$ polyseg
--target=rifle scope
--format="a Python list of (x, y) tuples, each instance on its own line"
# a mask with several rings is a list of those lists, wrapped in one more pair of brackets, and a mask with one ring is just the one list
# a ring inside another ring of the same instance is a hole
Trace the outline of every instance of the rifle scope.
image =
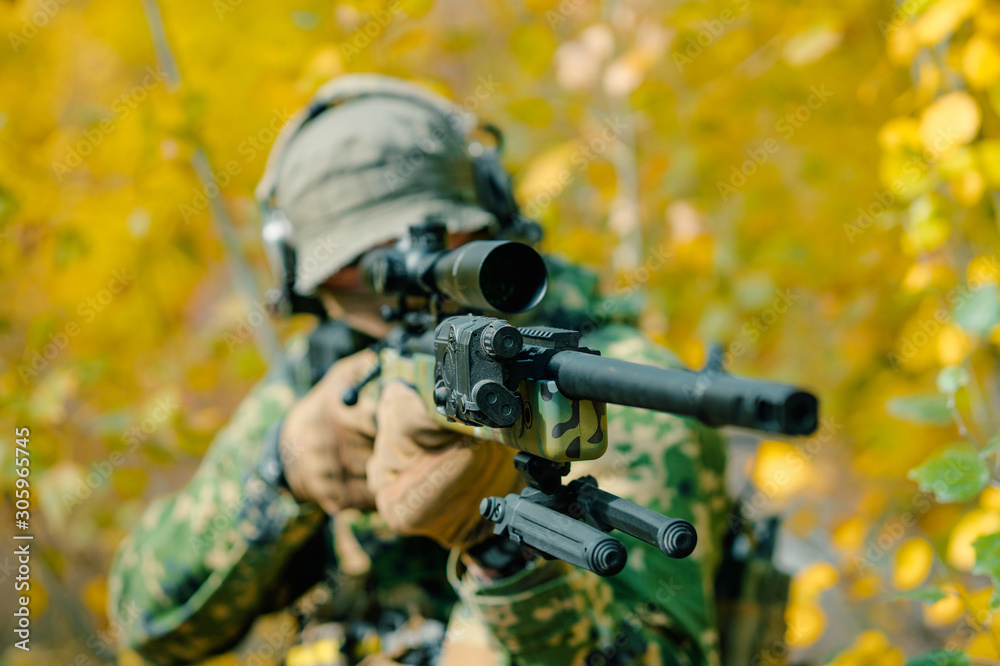
[(446, 231), (443, 225), (430, 222), (410, 228), (409, 237), (403, 239), (393, 247), (373, 250), (362, 256), (360, 266), (363, 284), (376, 293), (421, 296), (441, 295), (466, 308), (512, 314), (524, 312), (538, 304), (547, 289), (547, 271), (542, 257), (528, 245), (510, 241), (472, 241), (452, 250), (446, 250)]

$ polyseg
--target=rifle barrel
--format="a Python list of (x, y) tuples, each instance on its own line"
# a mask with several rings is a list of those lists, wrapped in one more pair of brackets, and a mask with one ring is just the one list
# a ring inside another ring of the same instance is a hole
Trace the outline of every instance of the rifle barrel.
[(807, 435), (815, 432), (818, 422), (818, 401), (814, 395), (791, 385), (736, 376), (720, 371), (696, 371), (648, 366), (570, 350), (553, 354), (545, 372), (556, 384), (562, 394), (572, 399), (589, 399), (694, 417), (711, 426), (733, 425), (791, 435)]

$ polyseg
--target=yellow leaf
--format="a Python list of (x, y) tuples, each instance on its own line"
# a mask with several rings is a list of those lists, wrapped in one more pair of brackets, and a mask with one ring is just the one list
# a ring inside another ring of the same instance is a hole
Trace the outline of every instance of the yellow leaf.
[(921, 124), (915, 119), (907, 116), (892, 118), (882, 126), (878, 134), (878, 143), (884, 151), (889, 152), (909, 148), (919, 148), (921, 144), (919, 129)]
[[(29, 599), (29, 607), (33, 615), (37, 617), (41, 615), (46, 611), (49, 601), (49, 597), (46, 588), (37, 577), (31, 579), (30, 587), (25, 594)], [(101, 607), (100, 614), (102, 617), (105, 611), (104, 607)]]
[(924, 159), (901, 152), (883, 154), (878, 166), (879, 180), (897, 194), (905, 201), (911, 200), (932, 190), (937, 183), (937, 174), (925, 164)]
[(430, 10), (433, 5), (433, 0), (400, 0), (401, 9), (409, 18), (413, 19), (422, 17)]
[(872, 572), (861, 577), (854, 581), (849, 590), (849, 597), (854, 600), (861, 600), (868, 599), (876, 595), (880, 591), (882, 582), (881, 578)]
[(927, 262), (919, 262), (912, 265), (908, 270), (903, 280), (903, 287), (907, 290), (913, 292), (918, 292), (923, 290), (930, 284), (933, 274), (931, 267)]
[(836, 584), (839, 579), (839, 572), (831, 564), (822, 562), (810, 565), (795, 575), (792, 581), (790, 589), (790, 599), (801, 604), (815, 603), (820, 593)]
[(543, 14), (548, 11), (554, 9), (559, 4), (560, 0), (525, 0), (524, 4), (526, 9), (531, 12), (537, 14)]
[(106, 613), (107, 603), (107, 585), (104, 576), (98, 576), (87, 582), (83, 587), (81, 597), (87, 607), (93, 615), (100, 617)]
[(893, 583), (897, 589), (906, 590), (912, 589), (918, 586), (926, 579), (933, 561), (933, 550), (931, 544), (922, 538), (912, 538), (901, 546), (896, 553), (893, 574)]
[(980, 286), (987, 282), (997, 283), (1000, 276), (1000, 263), (995, 255), (988, 256), (984, 254), (976, 257), (969, 263), (966, 269), (966, 277), (970, 284), (974, 286)]
[(615, 170), (613, 166), (607, 162), (601, 161), (595, 161), (587, 167), (586, 172), (587, 179), (599, 190), (604, 194), (610, 198), (614, 194), (617, 178)]
[(535, 24), (528, 24), (517, 27), (512, 33), (509, 46), (510, 50), (527, 73), (537, 76), (549, 66), (556, 48), (556, 41), (551, 31), (543, 25)]
[(915, 104), (921, 106), (930, 100), (934, 98), (940, 87), (941, 81), (941, 73), (938, 67), (930, 60), (920, 61), (917, 74), (917, 84), (915, 87)]
[(985, 509), (991, 509), (1000, 512), (1000, 488), (993, 486), (988, 486), (982, 493), (980, 496), (979, 501), (980, 506)]
[(535, 208), (546, 208), (576, 176), (570, 169), (570, 161), (577, 152), (576, 142), (565, 142), (541, 153), (529, 163), (518, 180), (518, 195), (529, 215), (537, 215), (538, 211), (531, 211), (533, 203)]
[(839, 28), (825, 25), (821, 25), (813, 27), (802, 33), (796, 35), (787, 42), (784, 49), (784, 57), (791, 66), (800, 66), (814, 62), (835, 48), (841, 43), (843, 36), (842, 32)]
[(147, 484), (147, 473), (145, 469), (138, 467), (124, 468), (114, 471), (112, 478), (112, 483), (115, 490), (122, 499), (128, 499), (141, 496), (145, 489)]
[(978, 33), (986, 35), (992, 35), (1000, 33), (1000, 6), (995, 2), (987, 2), (975, 12), (974, 21)]
[(961, 147), (942, 156), (938, 163), (939, 168), (943, 176), (949, 179), (955, 179), (959, 177), (966, 171), (975, 167), (975, 153), (971, 147)]
[(544, 98), (532, 97), (524, 97), (513, 101), (507, 105), (507, 109), (514, 118), (532, 127), (543, 127), (549, 125), (552, 119), (552, 110), (550, 104)]
[(796, 447), (788, 443), (772, 440), (763, 440), (759, 445), (752, 478), (756, 486), (769, 497), (782, 498), (798, 492), (809, 483), (811, 476), (811, 466), (808, 460), (803, 457)]
[(979, 620), (985, 625), (991, 625), (993, 617), (997, 612), (990, 609), (990, 602), (994, 588), (991, 585), (977, 590), (967, 592), (965, 600), (967, 605), (968, 612)]
[(920, 43), (926, 46), (935, 45), (962, 23), (980, 3), (976, 0), (941, 0), (929, 8), (915, 23), (913, 27), (916, 38)]
[[(997, 633), (993, 630), (988, 629), (975, 634), (965, 647), (965, 653), (971, 657), (978, 657), (982, 659), (995, 659), (1000, 658), (1000, 651), (997, 651)], [(980, 661), (976, 660), (971, 663), (983, 663)]]
[(822, 609), (816, 604), (808, 604), (790, 603), (785, 611), (786, 629), (786, 641), (790, 646), (802, 648), (811, 645), (824, 633), (826, 626), (826, 616)]
[(947, 585), (943, 587), (947, 596), (931, 604), (923, 604), (923, 618), (926, 625), (933, 627), (939, 627), (948, 625), (958, 621), (965, 614), (965, 605), (954, 585)]
[(933, 156), (939, 156), (955, 146), (969, 143), (978, 133), (981, 120), (980, 110), (974, 99), (968, 93), (957, 91), (941, 96), (923, 112), (920, 122), (920, 137), (927, 151)]
[(919, 47), (915, 32), (910, 26), (902, 26), (889, 32), (887, 39), (887, 55), (892, 63), (898, 65), (907, 65), (911, 62)]
[(832, 535), (832, 541), (834, 545), (843, 550), (853, 550), (860, 546), (863, 542), (868, 531), (868, 524), (862, 517), (854, 517), (843, 522), (834, 529)]
[(984, 140), (977, 143), (975, 147), (977, 152), (978, 162), (989, 184), (995, 187), (1000, 185), (1000, 141), (996, 140)]
[(305, 65), (300, 82), (303, 88), (311, 89), (344, 72), (344, 67), (341, 52), (337, 47), (327, 47), (317, 50)]
[(962, 206), (970, 208), (980, 200), (985, 190), (985, 180), (980, 172), (973, 167), (962, 172), (957, 179), (952, 181), (952, 187), (957, 203)]
[(905, 659), (903, 653), (898, 649), (891, 646), (887, 638), (882, 632), (873, 630), (860, 633), (850, 648), (838, 654), (834, 660), (829, 662), (827, 666), (903, 666)]
[(992, 41), (977, 34), (967, 43), (962, 59), (962, 70), (970, 86), (976, 89), (986, 88), (1000, 76), (1000, 52)]
[(986, 509), (978, 508), (970, 511), (960, 519), (953, 529), (950, 536), (946, 554), (946, 558), (949, 564), (962, 571), (970, 571), (975, 562), (975, 551), (972, 544), (978, 537), (1000, 531), (1000, 513)]
[(805, 507), (795, 512), (792, 516), (787, 519), (785, 526), (793, 533), (801, 538), (806, 538), (816, 530), (820, 528), (821, 517), (817, 511), (810, 508)]
[(904, 225), (905, 235), (903, 239), (904, 249), (909, 253), (914, 255), (936, 249), (943, 245), (950, 235), (950, 222), (946, 217), (935, 215), (910, 220)]
[(961, 364), (972, 350), (972, 340), (966, 332), (954, 324), (949, 324), (943, 327), (937, 339), (937, 350), (939, 360), (942, 366)]

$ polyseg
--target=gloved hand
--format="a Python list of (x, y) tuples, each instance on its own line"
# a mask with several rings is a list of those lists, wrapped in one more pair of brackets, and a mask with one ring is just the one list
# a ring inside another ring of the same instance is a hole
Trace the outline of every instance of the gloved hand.
[(374, 495), (377, 509), (392, 530), (402, 534), (428, 536), (448, 548), (466, 549), (491, 535), (493, 524), (480, 516), (479, 505), (484, 497), (521, 491), (524, 482), (513, 466), (515, 451), (502, 445), (465, 436), (442, 429), (431, 419), (420, 397), (413, 389), (401, 382), (392, 382), (384, 388), (376, 413), (378, 427), (373, 455), (367, 466), (368, 487)]
[(335, 363), (319, 383), (294, 405), (286, 417), (281, 434), (280, 451), (286, 479), (293, 495), (300, 501), (314, 501), (330, 515), (346, 508), (374, 509), (374, 502), (365, 480), (365, 466), (372, 453), (375, 431), (375, 399), (362, 395), (355, 406), (346, 406), (342, 400), (343, 391), (356, 383), (377, 361), (376, 353), (364, 350)]

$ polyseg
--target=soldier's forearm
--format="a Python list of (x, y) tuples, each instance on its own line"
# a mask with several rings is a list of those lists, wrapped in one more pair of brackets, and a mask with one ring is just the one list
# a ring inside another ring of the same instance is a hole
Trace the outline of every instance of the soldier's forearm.
[(287, 489), (279, 488), (263, 478), (260, 464), (266, 436), (292, 403), (292, 391), (281, 385), (263, 385), (247, 398), (230, 423), (217, 437), (192, 480), (176, 494), (152, 503), (120, 547), (109, 577), (109, 615), (120, 620), (122, 644), (160, 663), (188, 662), (216, 653), (239, 639), (259, 613), (267, 612), (277, 596), (286, 563), (313, 535), (325, 516), (316, 505), (298, 503)]

